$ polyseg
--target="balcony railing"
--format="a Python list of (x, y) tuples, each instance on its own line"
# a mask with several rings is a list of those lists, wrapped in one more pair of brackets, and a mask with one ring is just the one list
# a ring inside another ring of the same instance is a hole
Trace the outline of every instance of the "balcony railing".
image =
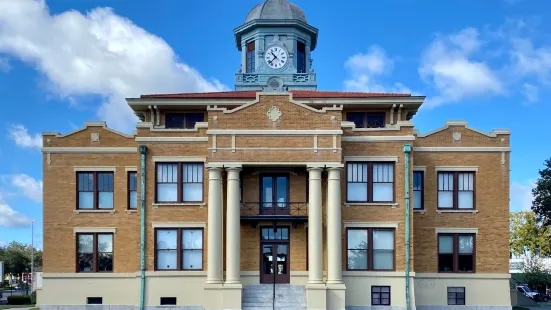
[(241, 216), (249, 218), (256, 217), (295, 217), (306, 218), (308, 215), (308, 203), (304, 202), (241, 202)]

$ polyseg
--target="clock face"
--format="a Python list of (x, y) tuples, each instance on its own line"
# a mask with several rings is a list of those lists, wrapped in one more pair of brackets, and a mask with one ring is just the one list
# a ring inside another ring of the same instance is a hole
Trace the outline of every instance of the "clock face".
[(277, 46), (271, 46), (273, 47), (268, 48), (265, 53), (265, 60), (268, 66), (273, 69), (278, 69), (284, 67), (288, 60), (288, 55), (286, 50), (281, 47)]

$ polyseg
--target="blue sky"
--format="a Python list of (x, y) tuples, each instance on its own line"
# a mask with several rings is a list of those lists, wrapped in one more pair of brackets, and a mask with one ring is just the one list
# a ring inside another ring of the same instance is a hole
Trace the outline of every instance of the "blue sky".
[[(87, 120), (106, 120), (110, 127), (127, 132), (132, 131), (134, 119), (123, 98), (148, 93), (232, 90), (235, 72), (239, 69), (240, 55), (235, 47), (232, 29), (242, 24), (248, 11), (259, 1), (182, 1), (178, 0), (138, 1), (0, 0), (0, 91), (3, 108), (0, 120), (0, 246), (12, 240), (30, 242), (30, 221), (37, 222), (35, 236), (41, 246), (41, 220), (42, 161), (40, 133), (44, 131), (68, 132), (80, 127)], [(551, 2), (543, 0), (433, 1), (398, 0), (372, 1), (359, 0), (335, 1), (296, 0), (296, 4), (304, 10), (310, 24), (320, 29), (318, 45), (313, 55), (320, 90), (383, 91), (404, 91), (427, 96), (426, 104), (413, 119), (418, 129), (423, 132), (441, 127), (446, 120), (466, 120), (471, 127), (486, 131), (496, 128), (509, 128), (512, 132), (511, 192), (511, 210), (529, 209), (531, 197), (530, 191), (544, 160), (551, 156), (551, 145), (545, 137), (551, 109), (548, 99), (551, 89)]]

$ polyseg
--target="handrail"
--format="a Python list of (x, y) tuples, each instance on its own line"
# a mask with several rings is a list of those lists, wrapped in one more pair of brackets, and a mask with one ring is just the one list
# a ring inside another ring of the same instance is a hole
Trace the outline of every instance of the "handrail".
[(241, 216), (308, 216), (308, 202), (241, 202)]

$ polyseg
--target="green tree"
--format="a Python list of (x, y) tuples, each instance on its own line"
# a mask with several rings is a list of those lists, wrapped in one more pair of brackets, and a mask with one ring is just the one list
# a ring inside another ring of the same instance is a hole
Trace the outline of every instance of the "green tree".
[[(31, 270), (31, 262), (32, 248), (29, 246), (21, 243), (15, 242), (11, 242), (8, 246), (4, 247), (0, 247), (0, 261), (4, 261), (5, 273), (20, 276), (23, 272)], [(34, 269), (42, 267), (42, 251), (40, 250), (34, 249)]]
[(535, 289), (541, 292), (545, 292), (547, 284), (551, 283), (550, 281), (551, 277), (550, 272), (543, 264), (538, 256), (534, 256), (525, 260), (523, 268), (523, 278), (526, 283), (530, 288)]
[(521, 212), (510, 212), (510, 249), (513, 254), (520, 256), (528, 252), (533, 256), (537, 255), (546, 256), (551, 255), (551, 226), (545, 226), (535, 213), (530, 211), (525, 211)]
[(532, 210), (540, 217), (544, 220), (545, 225), (551, 225), (551, 158), (544, 161), (545, 168), (539, 171), (540, 176), (536, 182), (536, 187), (532, 191), (534, 199), (532, 203)]

